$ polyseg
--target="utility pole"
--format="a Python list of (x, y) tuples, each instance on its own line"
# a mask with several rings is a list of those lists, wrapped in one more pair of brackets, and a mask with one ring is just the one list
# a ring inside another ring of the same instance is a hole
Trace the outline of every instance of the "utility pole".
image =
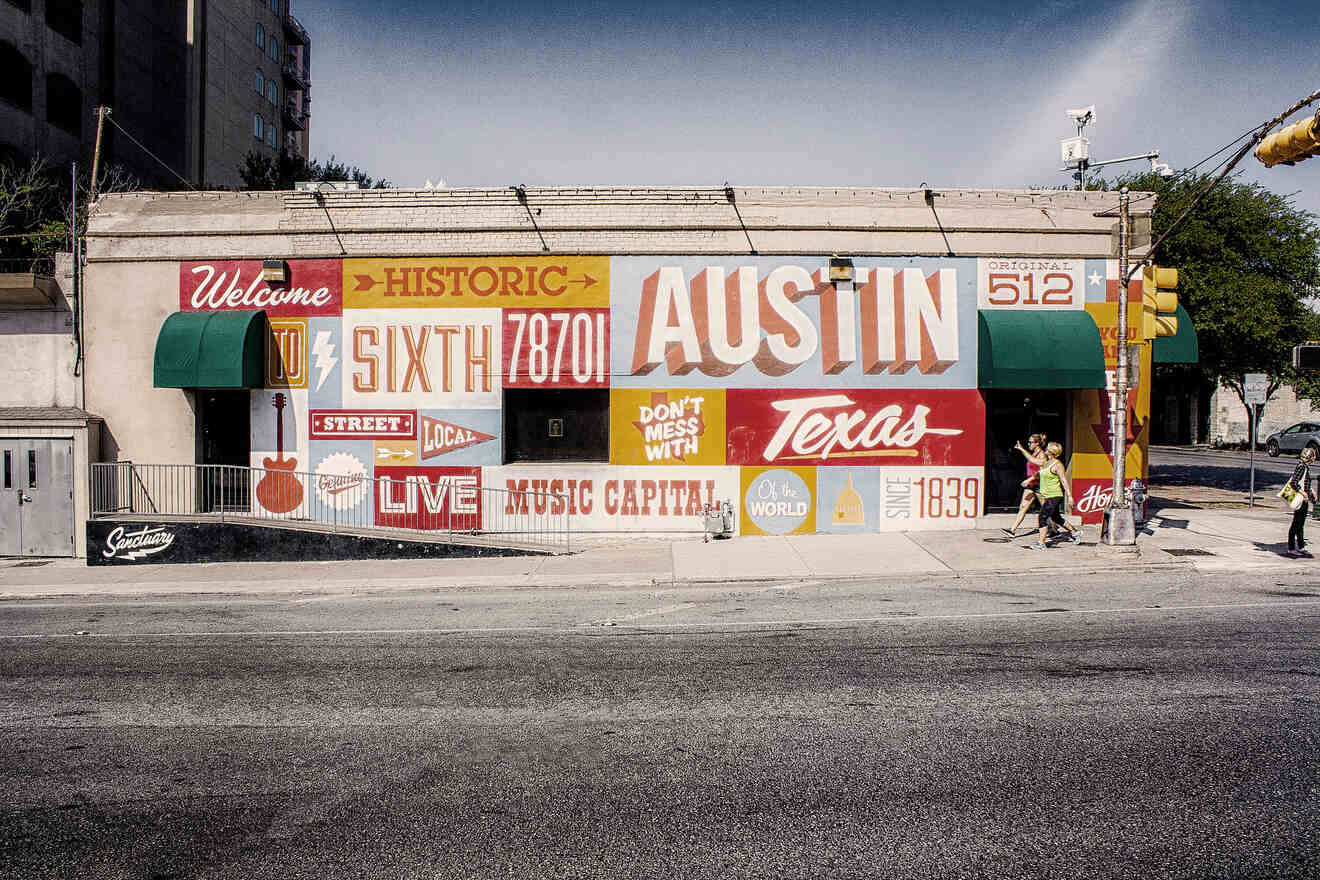
[(105, 117), (111, 114), (111, 108), (101, 104), (97, 109), (97, 129), (92, 164), (89, 200), (89, 204), (95, 201), (98, 185), (98, 176)]
[(1102, 539), (1107, 544), (1117, 546), (1135, 545), (1135, 524), (1133, 512), (1127, 498), (1125, 471), (1129, 376), (1128, 333), (1129, 329), (1128, 288), (1130, 253), (1130, 197), (1128, 187), (1122, 187), (1119, 194), (1119, 272), (1117, 346), (1117, 374), (1115, 380), (1114, 402), (1111, 406), (1111, 452), (1113, 459), (1113, 479), (1109, 504), (1106, 510)]

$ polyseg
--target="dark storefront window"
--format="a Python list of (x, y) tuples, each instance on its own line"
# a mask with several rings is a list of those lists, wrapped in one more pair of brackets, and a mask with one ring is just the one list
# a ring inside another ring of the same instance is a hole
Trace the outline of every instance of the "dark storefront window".
[(505, 461), (510, 463), (536, 461), (608, 461), (609, 389), (505, 389), (504, 396)]
[(986, 392), (987, 420), (987, 442), (986, 465), (987, 485), (986, 506), (989, 511), (997, 508), (1016, 509), (1021, 499), (1021, 483), (1026, 474), (1026, 459), (1013, 448), (1016, 441), (1025, 445), (1029, 434), (1041, 433), (1063, 445), (1065, 464), (1071, 454), (1070, 439), (1067, 435), (1069, 392), (1060, 390), (1007, 390)]

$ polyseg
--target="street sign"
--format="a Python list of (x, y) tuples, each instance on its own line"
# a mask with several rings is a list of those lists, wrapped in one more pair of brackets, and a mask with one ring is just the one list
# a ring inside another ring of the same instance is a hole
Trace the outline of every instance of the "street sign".
[(1268, 375), (1260, 373), (1249, 373), (1244, 376), (1244, 396), (1246, 404), (1265, 404), (1266, 396), (1268, 385)]

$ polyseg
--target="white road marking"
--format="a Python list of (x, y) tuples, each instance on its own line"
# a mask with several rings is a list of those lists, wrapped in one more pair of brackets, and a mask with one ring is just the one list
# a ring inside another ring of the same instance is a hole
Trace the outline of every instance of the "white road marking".
[[(1265, 602), (1049, 611), (1022, 611), (875, 617), (724, 621), (646, 624), (646, 628), (694, 629), (802, 626), (827, 626), (849, 624), (883, 624), (892, 625), (924, 622), (1004, 618), (1024, 619), (1036, 616), (1062, 617), (1070, 615), (1168, 614), (1181, 612), (1300, 607), (1320, 608), (1320, 601), (1284, 602)], [(132, 639), (155, 638), (240, 638), (307, 636), (394, 635), (449, 635), (534, 632), (565, 633), (582, 630), (545, 625), (477, 628), (351, 629), (313, 630), (253, 630), (128, 633), (90, 633), (86, 635), (67, 633), (39, 633), (0, 635), (0, 640), (74, 639), (82, 638)]]
[(680, 604), (636, 612), (632, 614), (622, 616), (605, 618), (592, 621), (586, 625), (601, 626), (613, 626), (621, 622), (635, 620), (652, 616), (667, 614), (695, 607), (696, 603), (686, 602)]

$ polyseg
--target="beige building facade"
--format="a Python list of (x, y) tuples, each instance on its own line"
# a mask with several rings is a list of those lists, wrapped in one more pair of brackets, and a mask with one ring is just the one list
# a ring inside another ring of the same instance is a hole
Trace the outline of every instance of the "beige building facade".
[[(787, 188), (583, 188), (135, 194), (106, 195), (93, 211), (87, 242), (86, 406), (104, 420), (102, 458), (143, 464), (293, 469), (298, 495), (241, 499), (266, 515), (300, 519), (330, 508), (381, 527), (412, 527), (428, 504), (451, 516), (460, 486), (549, 493), (561, 499), (574, 531), (693, 531), (702, 504), (730, 502), (741, 534), (966, 528), (988, 510), (1016, 504), (1022, 467), (1012, 443), (1040, 430), (1064, 443), (1084, 518), (1099, 519), (1113, 468), (1107, 454), (1118, 317), (1114, 194), (1061, 191)], [(247, 379), (184, 378), (212, 323), (250, 317), (265, 329), (262, 373)], [(1131, 392), (1128, 475), (1145, 477), (1152, 344), (1132, 338), (1140, 378)], [(360, 482), (385, 487), (380, 494), (342, 491)], [(1140, 281), (1129, 320), (1140, 327)], [(181, 350), (177, 327), (200, 334)]]

